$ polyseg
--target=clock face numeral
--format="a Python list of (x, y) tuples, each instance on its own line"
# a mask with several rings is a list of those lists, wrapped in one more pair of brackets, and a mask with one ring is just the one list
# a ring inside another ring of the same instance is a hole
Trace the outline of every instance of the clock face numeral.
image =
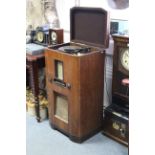
[(43, 32), (37, 32), (37, 39), (39, 42), (43, 42), (44, 36)]
[(120, 61), (122, 65), (124, 68), (125, 69), (128, 71), (129, 69), (129, 49), (127, 48), (122, 48), (121, 50), (120, 57)]
[(52, 33), (51, 31), (51, 39), (52, 41), (56, 41), (57, 39), (57, 33), (53, 31)]

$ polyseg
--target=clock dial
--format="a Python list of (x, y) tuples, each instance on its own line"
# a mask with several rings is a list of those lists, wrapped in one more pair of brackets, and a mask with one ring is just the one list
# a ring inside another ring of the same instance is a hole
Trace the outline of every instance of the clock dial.
[(128, 71), (129, 69), (129, 50), (127, 47), (126, 49), (122, 49), (122, 51), (120, 55), (120, 60), (123, 67)]
[(56, 61), (56, 66), (57, 78), (61, 80), (63, 80), (63, 63), (60, 61)]
[(51, 37), (52, 41), (56, 41), (57, 39), (57, 33), (53, 31), (51, 33)]
[(37, 32), (37, 39), (39, 42), (43, 42), (44, 37), (44, 33), (42, 31), (38, 31), (40, 32)]

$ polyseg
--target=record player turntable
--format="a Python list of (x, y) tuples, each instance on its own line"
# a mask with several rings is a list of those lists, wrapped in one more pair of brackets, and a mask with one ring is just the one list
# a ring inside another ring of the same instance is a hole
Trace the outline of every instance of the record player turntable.
[(102, 126), (103, 116), (103, 106), (104, 70), (105, 50), (108, 46), (109, 38), (109, 26), (108, 13), (106, 10), (99, 8), (95, 8), (75, 7), (70, 10), (70, 22), (71, 26), (70, 35), (71, 40), (70, 42), (53, 46), (47, 48), (45, 53), (46, 67), (46, 77), (49, 106), (49, 120), (52, 127), (62, 132), (68, 136), (72, 140), (80, 143), (101, 130)]
[(87, 47), (83, 48), (79, 46), (63, 46), (57, 49), (63, 52), (72, 54), (77, 55), (84, 53), (83, 54), (90, 52), (90, 47)]

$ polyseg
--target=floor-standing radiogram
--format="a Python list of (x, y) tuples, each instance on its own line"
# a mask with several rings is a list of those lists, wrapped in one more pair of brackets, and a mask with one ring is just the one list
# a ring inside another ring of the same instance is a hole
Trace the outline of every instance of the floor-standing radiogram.
[(46, 49), (45, 55), (46, 65), (46, 75), (47, 87), (49, 106), (49, 120), (52, 127), (60, 131), (69, 136), (70, 139), (77, 142), (81, 142), (89, 137), (94, 134), (101, 130), (103, 118), (103, 101), (104, 79), (104, 68), (105, 50), (108, 46), (108, 14), (105, 10), (98, 8), (89, 8), (73, 7), (70, 12), (71, 30), (71, 42), (59, 45)]

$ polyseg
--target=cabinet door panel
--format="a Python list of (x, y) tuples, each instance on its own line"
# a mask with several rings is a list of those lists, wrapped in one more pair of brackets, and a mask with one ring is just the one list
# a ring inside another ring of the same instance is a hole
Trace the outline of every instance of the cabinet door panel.
[(79, 123), (79, 110), (80, 110), (78, 105), (79, 101), (79, 86), (80, 88), (79, 79), (79, 59), (76, 57), (69, 55), (53, 51), (53, 52), (50, 51), (46, 53), (47, 81), (49, 84), (47, 85), (49, 88), (50, 93), (48, 93), (50, 102), (49, 104), (51, 105), (49, 110), (49, 114), (53, 124), (58, 124), (56, 125), (67, 132), (69, 125), (73, 126), (76, 129)]

